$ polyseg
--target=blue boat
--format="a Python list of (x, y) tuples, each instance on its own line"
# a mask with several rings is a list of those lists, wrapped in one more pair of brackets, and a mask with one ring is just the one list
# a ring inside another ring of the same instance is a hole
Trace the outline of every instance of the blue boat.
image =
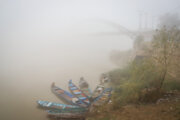
[(106, 103), (110, 100), (112, 88), (107, 88), (93, 101), (92, 105), (93, 103), (93, 106), (98, 106), (102, 105)]
[(38, 100), (37, 103), (42, 107), (49, 108), (62, 109), (66, 109), (77, 108), (81, 108), (79, 106), (71, 105), (64, 104), (58, 103), (53, 102), (45, 101)]
[(70, 104), (75, 105), (77, 105), (82, 107), (86, 107), (88, 106), (79, 99), (70, 93), (54, 85), (56, 84), (54, 83), (53, 82), (51, 88), (53, 93), (55, 94), (63, 100)]
[(85, 104), (89, 105), (90, 103), (90, 102), (86, 94), (81, 91), (73, 82), (72, 84), (72, 80), (69, 80), (69, 89), (71, 92), (72, 93), (77, 97), (79, 98), (77, 99), (79, 99), (85, 103)]
[(90, 91), (89, 84), (88, 85), (87, 81), (85, 81), (83, 77), (81, 77), (79, 83), (79, 87), (84, 94), (87, 94), (85, 95), (89, 98), (91, 98), (92, 94), (91, 89)]
[(98, 85), (97, 86), (93, 92), (92, 97), (91, 95), (92, 100), (94, 100), (102, 94), (104, 90), (104, 86), (100, 84)]

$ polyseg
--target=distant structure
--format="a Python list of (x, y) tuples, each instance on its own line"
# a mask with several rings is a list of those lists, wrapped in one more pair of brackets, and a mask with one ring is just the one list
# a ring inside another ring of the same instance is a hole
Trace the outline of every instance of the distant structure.
[(154, 16), (149, 14), (146, 12), (144, 12), (140, 11), (139, 14), (139, 31), (146, 31), (153, 30), (155, 25), (154, 26), (155, 22), (154, 19), (156, 18)]
[[(148, 20), (148, 16), (142, 13), (139, 13), (139, 29), (134, 31), (130, 30), (123, 26), (119, 24), (109, 21), (102, 21), (112, 26), (117, 29), (117, 32), (109, 32), (101, 34), (102, 35), (123, 35), (127, 36), (133, 40), (137, 39), (138, 36), (141, 36), (143, 38), (145, 46), (149, 47), (149, 40), (150, 42), (153, 38), (154, 32), (155, 34), (154, 27), (153, 29), (154, 23), (153, 19), (152, 17), (152, 22), (153, 23), (149, 24), (150, 27), (148, 27)], [(133, 60), (139, 62), (147, 56), (143, 49), (139, 48), (133, 48), (132, 50), (126, 51), (112, 51), (110, 57), (113, 63), (121, 67), (125, 66), (127, 63)]]

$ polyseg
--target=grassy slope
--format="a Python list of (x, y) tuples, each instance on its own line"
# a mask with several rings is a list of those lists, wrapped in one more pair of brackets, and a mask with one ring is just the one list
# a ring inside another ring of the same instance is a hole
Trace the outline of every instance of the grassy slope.
[(177, 94), (167, 98), (163, 98), (162, 101), (157, 104), (136, 105), (127, 105), (117, 110), (104, 112), (101, 112), (86, 119), (89, 120), (180, 120), (180, 92)]

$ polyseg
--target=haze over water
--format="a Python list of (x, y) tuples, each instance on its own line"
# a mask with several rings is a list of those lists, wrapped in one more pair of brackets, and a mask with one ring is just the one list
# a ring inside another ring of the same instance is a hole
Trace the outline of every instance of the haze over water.
[[(113, 0), (95, 0), (87, 1), (79, 0), (75, 1), (69, 0), (55, 0), (51, 1), (45, 0), (33, 0), (29, 1), (21, 0), (1, 0), (0, 3), (0, 53), (1, 58), (0, 61), (0, 104), (1, 108), (0, 113), (0, 120), (46, 120), (46, 111), (37, 108), (36, 100), (41, 100), (61, 102), (52, 92), (51, 94), (50, 86), (53, 81), (56, 85), (66, 90), (69, 78), (73, 80), (73, 82), (78, 83), (80, 77), (83, 76), (89, 83), (91, 88), (94, 89), (98, 82), (100, 74), (117, 67), (113, 64), (112, 64), (109, 58), (109, 53), (113, 50), (126, 50), (132, 47), (133, 40), (124, 35), (111, 35), (97, 34), (99, 33), (118, 32), (117, 29), (110, 25), (102, 21), (106, 20), (118, 23), (130, 29), (136, 30), (138, 27), (138, 10), (146, 8), (141, 0), (137, 0), (136, 2), (129, 1), (125, 2)], [(173, 8), (166, 0), (165, 6), (160, 9), (163, 10), (169, 5), (168, 11)], [(176, 4), (176, 0), (171, 3)], [(156, 3), (162, 3), (162, 0)], [(154, 5), (153, 1), (150, 5)], [(155, 11), (151, 11), (152, 15)], [(150, 8), (145, 10), (151, 10)]]
[(118, 39), (118, 37), (107, 37), (114, 41), (112, 42), (104, 37), (89, 37), (87, 38), (79, 36), (78, 39), (76, 36), (73, 38), (78, 40), (72, 44), (70, 39), (68, 43), (62, 45), (61, 41), (57, 40), (50, 39), (46, 40), (32, 40), (22, 44), (23, 41), (16, 43), (18, 40), (12, 44), (3, 49), (7, 49), (8, 54), (3, 54), (3, 57), (1, 69), (1, 79), (0, 83), (1, 95), (1, 107), (4, 109), (1, 112), (1, 118), (8, 120), (15, 119), (19, 120), (22, 119), (30, 120), (35, 119), (45, 119), (46, 115), (46, 111), (35, 108), (37, 107), (36, 100), (45, 100), (49, 101), (60, 102), (60, 101), (50, 90), (50, 86), (53, 81), (60, 87), (67, 90), (68, 80), (71, 79), (77, 84), (79, 79), (82, 75), (88, 81), (92, 89), (98, 84), (98, 80), (101, 73), (106, 72), (111, 69), (115, 67), (109, 60), (109, 53), (112, 48), (118, 49), (118, 46), (121, 46), (121, 43)]

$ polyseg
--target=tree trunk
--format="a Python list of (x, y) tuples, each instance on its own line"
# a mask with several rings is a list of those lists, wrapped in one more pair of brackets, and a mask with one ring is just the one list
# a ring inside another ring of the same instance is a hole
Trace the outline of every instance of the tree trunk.
[(160, 90), (162, 87), (165, 80), (166, 75), (167, 71), (167, 69), (165, 69), (161, 79), (160, 84), (158, 89)]

